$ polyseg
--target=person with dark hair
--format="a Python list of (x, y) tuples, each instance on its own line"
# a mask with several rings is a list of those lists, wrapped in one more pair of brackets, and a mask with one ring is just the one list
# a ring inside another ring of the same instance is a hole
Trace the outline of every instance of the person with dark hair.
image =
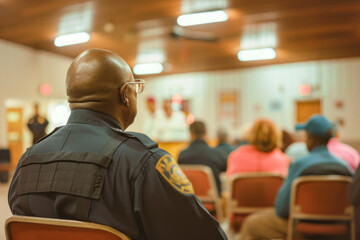
[(101, 49), (89, 49), (80, 54), (72, 63), (67, 73), (66, 86), (71, 113), (67, 124), (51, 133), (25, 152), (19, 162), (10, 187), (8, 199), (11, 210), (14, 215), (37, 216), (41, 217), (78, 220), (98, 223), (110, 226), (122, 232), (134, 240), (154, 239), (158, 240), (209, 239), (227, 239), (218, 222), (207, 212), (202, 204), (194, 194), (192, 186), (171, 155), (162, 149), (146, 135), (124, 130), (133, 123), (137, 113), (137, 95), (143, 91), (145, 80), (136, 79), (127, 63), (115, 53)]
[(39, 114), (39, 106), (38, 104), (34, 104), (34, 116), (29, 119), (27, 125), (32, 134), (33, 139), (32, 143), (34, 144), (40, 139), (46, 135), (46, 127), (47, 127), (49, 122), (48, 121), (47, 119)]
[(223, 128), (219, 128), (217, 132), (217, 135), (218, 145), (214, 148), (222, 152), (228, 157), (229, 154), (236, 149), (236, 148), (228, 143), (228, 137), (229, 139), (228, 132)]
[(284, 154), (285, 153), (289, 145), (290, 145), (295, 142), (295, 139), (293, 135), (287, 131), (286, 130), (282, 130), (282, 141), (281, 150)]
[(265, 239), (278, 238), (286, 238), (288, 223), (287, 219), (289, 214), (290, 196), (292, 184), (295, 179), (301, 176), (312, 175), (327, 175), (334, 174), (339, 175), (352, 176), (352, 172), (346, 163), (332, 154), (328, 151), (327, 144), (332, 135), (332, 125), (330, 121), (323, 116), (319, 115), (314, 115), (304, 124), (300, 124), (296, 126), (296, 130), (305, 130), (307, 134), (306, 144), (310, 153), (308, 156), (295, 160), (290, 166), (288, 175), (277, 195), (275, 205), (275, 210), (266, 210), (250, 215), (245, 221), (241, 231), (241, 240)]
[(195, 121), (189, 126), (191, 138), (191, 142), (189, 146), (179, 154), (178, 161), (179, 164), (188, 164), (205, 165), (211, 168), (215, 179), (219, 195), (221, 194), (221, 184), (219, 176), (221, 172), (226, 171), (227, 161), (226, 156), (221, 152), (217, 150), (212, 148), (207, 144), (205, 140), (206, 136), (206, 129), (205, 124), (201, 121)]
[[(360, 160), (359, 153), (352, 147), (340, 141), (340, 133), (337, 125), (333, 124), (332, 136), (327, 145), (329, 151), (336, 156), (347, 163), (351, 170), (355, 172), (358, 167)], [(294, 160), (297, 158), (306, 156), (310, 153), (306, 147), (306, 142), (296, 142), (291, 144), (286, 151), (286, 154)]]

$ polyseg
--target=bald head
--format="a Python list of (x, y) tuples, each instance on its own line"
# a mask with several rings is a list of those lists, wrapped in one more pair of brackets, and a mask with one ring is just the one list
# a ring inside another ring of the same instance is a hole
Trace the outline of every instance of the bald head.
[(114, 53), (103, 49), (88, 49), (75, 58), (68, 70), (67, 74), (66, 85), (68, 100), (71, 109), (82, 108), (90, 109), (108, 114), (120, 121), (117, 117), (120, 114), (124, 115), (125, 108), (117, 109), (115, 108), (129, 107), (127, 94), (131, 94), (124, 88), (122, 94), (118, 88), (124, 83), (128, 81), (133, 81), (134, 78), (131, 70), (127, 63), (120, 57)]
[(69, 103), (71, 108), (75, 108), (84, 104), (91, 105), (92, 103), (107, 102), (113, 97), (112, 95), (117, 92), (117, 88), (124, 82), (131, 78), (132, 74), (130, 69), (126, 62), (120, 57), (112, 52), (101, 49), (89, 49), (80, 54), (72, 63), (67, 73), (67, 78), (66, 82), (67, 86), (67, 94)]

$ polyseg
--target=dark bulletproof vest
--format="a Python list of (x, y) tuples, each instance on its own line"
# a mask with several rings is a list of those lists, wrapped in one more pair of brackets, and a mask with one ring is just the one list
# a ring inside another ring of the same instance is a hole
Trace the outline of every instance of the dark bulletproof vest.
[(42, 154), (30, 154), (31, 149), (27, 150), (24, 157), (19, 166), (19, 180), (16, 192), (16, 196), (20, 197), (21, 205), (24, 206), (24, 211), (31, 215), (31, 211), (28, 200), (28, 194), (45, 193), (56, 193), (73, 195), (77, 198), (75, 218), (83, 221), (87, 221), (92, 200), (97, 200), (100, 198), (104, 183), (107, 170), (112, 160), (112, 157), (115, 151), (127, 138), (111, 139), (105, 144), (100, 153), (78, 152), (58, 152)]

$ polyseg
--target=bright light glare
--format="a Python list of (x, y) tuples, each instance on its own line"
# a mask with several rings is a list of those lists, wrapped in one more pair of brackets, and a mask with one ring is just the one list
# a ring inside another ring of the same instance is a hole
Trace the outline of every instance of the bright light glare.
[(62, 35), (55, 38), (54, 42), (55, 46), (59, 47), (76, 44), (87, 42), (89, 41), (90, 37), (90, 35), (86, 32), (78, 32), (80, 33), (75, 33), (66, 35)]
[(154, 74), (161, 73), (163, 70), (163, 65), (160, 63), (145, 63), (143, 64), (138, 64), (134, 66), (133, 70), (134, 74), (139, 75)]
[(52, 109), (50, 117), (52, 122), (55, 126), (60, 126), (66, 124), (67, 121), (69, 117), (70, 113), (70, 111), (68, 107), (64, 105), (58, 105), (53, 109)]
[(259, 60), (274, 59), (276, 56), (276, 51), (272, 48), (264, 48), (260, 49), (242, 50), (238, 52), (238, 59), (241, 61), (250, 61)]
[(178, 25), (183, 26), (187, 26), (205, 24), (209, 23), (222, 22), (227, 21), (228, 17), (227, 13), (225, 11), (219, 10), (217, 11), (205, 12), (201, 13), (187, 14), (182, 15), (177, 18), (177, 21)]

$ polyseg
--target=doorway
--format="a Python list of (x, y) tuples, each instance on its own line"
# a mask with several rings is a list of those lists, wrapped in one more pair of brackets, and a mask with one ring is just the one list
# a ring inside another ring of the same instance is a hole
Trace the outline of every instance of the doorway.
[(6, 111), (7, 133), (8, 145), (10, 152), (11, 163), (11, 167), (14, 169), (16, 166), (23, 152), (23, 112), (22, 108), (7, 108)]
[(314, 99), (316, 100), (297, 101), (296, 104), (296, 123), (303, 123), (307, 121), (312, 115), (317, 114), (322, 114), (322, 107), (321, 100), (319, 99)]

